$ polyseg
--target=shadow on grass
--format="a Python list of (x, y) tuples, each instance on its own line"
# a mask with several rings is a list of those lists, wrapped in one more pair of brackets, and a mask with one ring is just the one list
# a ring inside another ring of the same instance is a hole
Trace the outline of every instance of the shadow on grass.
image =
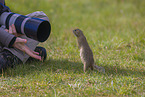
[[(47, 73), (51, 73), (51, 72), (53, 73), (64, 72), (72, 74), (73, 73), (80, 74), (84, 73), (83, 70), (83, 65), (82, 63), (69, 61), (67, 59), (63, 59), (59, 60), (49, 59), (42, 63), (43, 62), (35, 62), (24, 64), (19, 65), (14, 68), (9, 68), (1, 73), (0, 72), (0, 76), (4, 76), (6, 77), (11, 76), (13, 77), (18, 76), (22, 76), (38, 73), (43, 73), (41, 72)], [(136, 69), (130, 69), (132, 68), (127, 69), (125, 68), (115, 67), (108, 65), (104, 65), (104, 66), (106, 73), (104, 74), (111, 75), (121, 75), (125, 76), (132, 75), (136, 76), (145, 75), (145, 71)], [(93, 70), (95, 71), (90, 71), (87, 73), (96, 72), (97, 74), (97, 71)]]
[(135, 68), (122, 68), (115, 66), (105, 65), (104, 67), (106, 71), (107, 75), (119, 75), (128, 76), (132, 75), (137, 76), (141, 76), (145, 75), (145, 71), (144, 70), (140, 70)]
[(69, 61), (66, 59), (54, 60), (56, 59), (50, 59), (48, 60), (44, 61), (46, 62), (36, 62), (36, 61), (34, 62), (23, 64), (18, 65), (13, 68), (9, 68), (4, 71), (1, 74), (0, 72), (0, 76), (23, 76), (31, 74), (39, 73), (43, 72), (47, 73), (46, 72), (50, 73), (53, 72), (55, 73), (60, 72), (64, 72), (62, 71), (69, 73), (83, 73), (83, 67), (82, 63), (77, 62), (73, 62)]

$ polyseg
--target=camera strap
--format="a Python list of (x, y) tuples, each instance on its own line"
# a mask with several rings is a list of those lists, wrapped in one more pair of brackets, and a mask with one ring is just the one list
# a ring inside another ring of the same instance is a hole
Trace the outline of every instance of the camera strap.
[(0, 15), (4, 12), (10, 12), (11, 11), (10, 8), (1, 3), (0, 4)]

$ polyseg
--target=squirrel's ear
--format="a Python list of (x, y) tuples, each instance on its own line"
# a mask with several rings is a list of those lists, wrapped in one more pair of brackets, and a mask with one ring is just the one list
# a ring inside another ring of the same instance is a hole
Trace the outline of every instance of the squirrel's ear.
[(78, 29), (81, 33), (83, 31), (79, 29)]

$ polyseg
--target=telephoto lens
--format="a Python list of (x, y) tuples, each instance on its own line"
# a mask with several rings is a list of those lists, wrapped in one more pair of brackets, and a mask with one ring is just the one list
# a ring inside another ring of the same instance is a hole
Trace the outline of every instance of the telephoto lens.
[(10, 12), (3, 12), (0, 16), (0, 25), (5, 25), (8, 30), (9, 28), (9, 26), (13, 24), (14, 24), (16, 29), (17, 33), (24, 34), (28, 37), (38, 41), (41, 42), (43, 42), (47, 40), (51, 32), (51, 26), (50, 22), (42, 19), (37, 18), (33, 18), (18, 14)]

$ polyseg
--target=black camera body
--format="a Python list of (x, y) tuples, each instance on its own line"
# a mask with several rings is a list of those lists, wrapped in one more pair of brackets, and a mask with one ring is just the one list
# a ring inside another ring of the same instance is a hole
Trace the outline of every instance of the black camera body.
[(10, 9), (6, 6), (1, 3), (0, 4), (0, 25), (5, 25), (8, 30), (9, 28), (9, 26), (13, 24), (14, 24), (16, 29), (17, 33), (24, 34), (28, 37), (38, 41), (41, 42), (43, 42), (47, 40), (51, 32), (51, 26), (49, 22), (50, 21), (48, 21), (41, 19), (37, 18), (33, 18), (18, 14), (10, 12)]

